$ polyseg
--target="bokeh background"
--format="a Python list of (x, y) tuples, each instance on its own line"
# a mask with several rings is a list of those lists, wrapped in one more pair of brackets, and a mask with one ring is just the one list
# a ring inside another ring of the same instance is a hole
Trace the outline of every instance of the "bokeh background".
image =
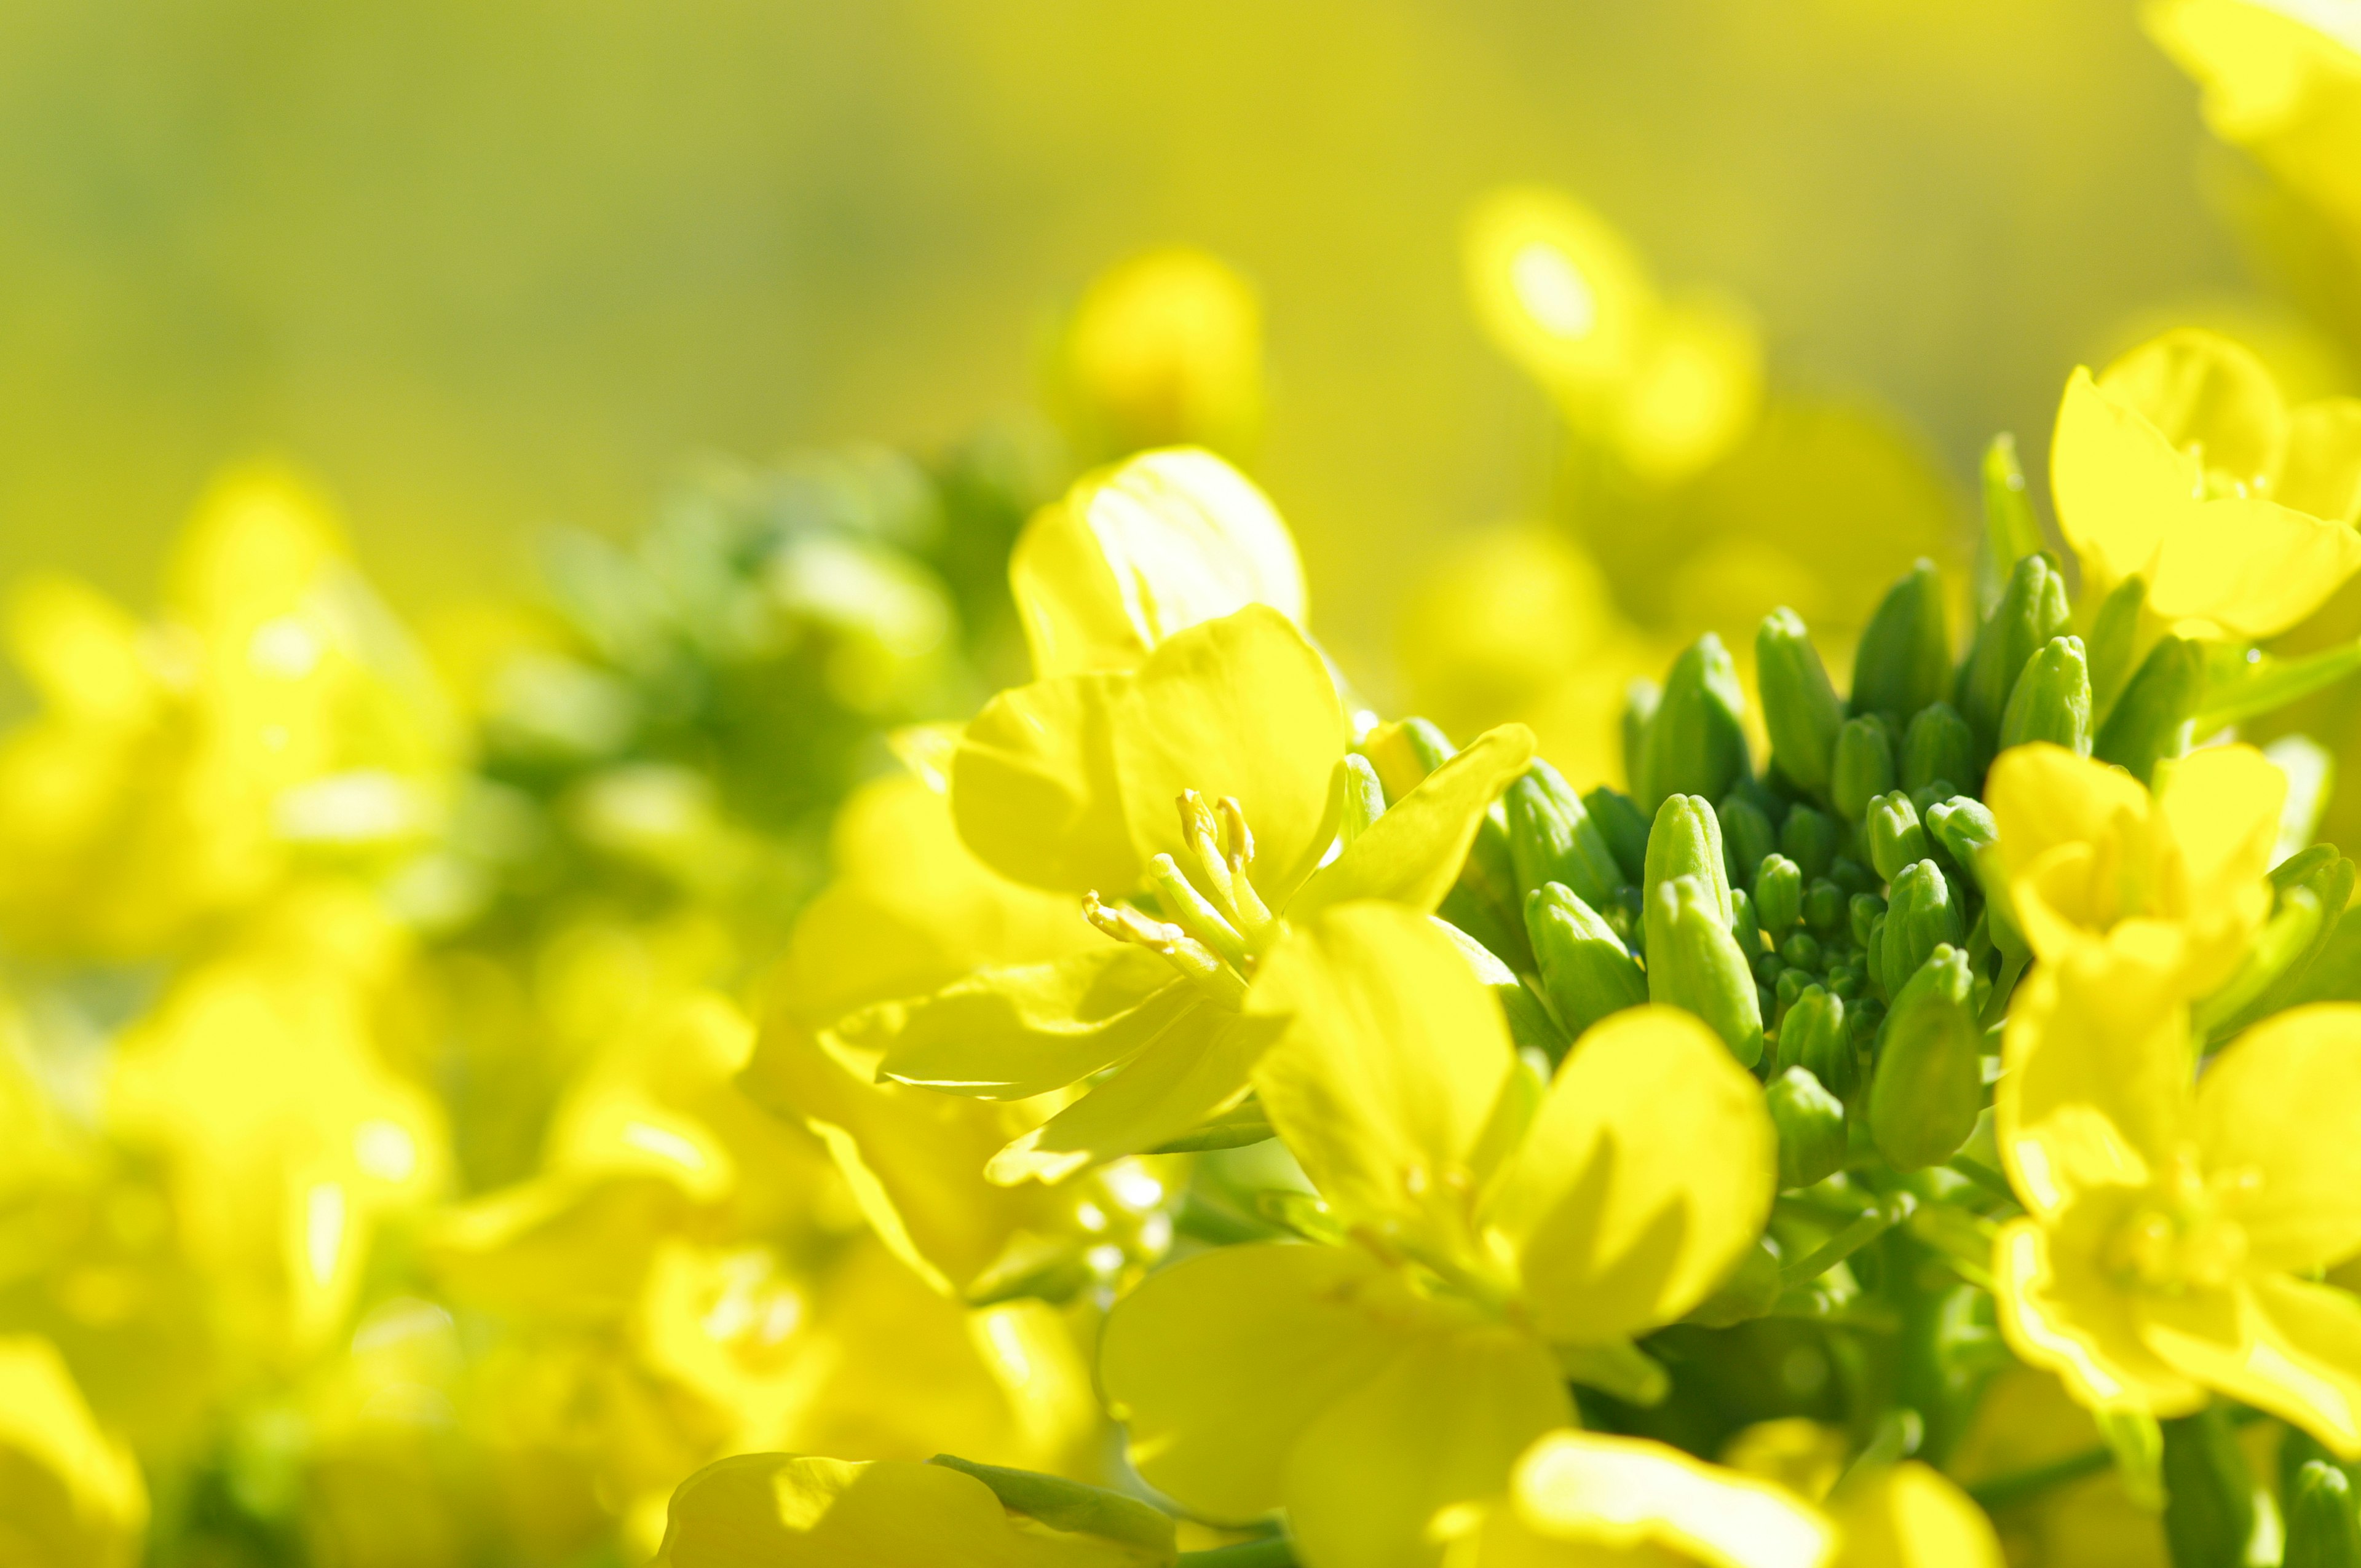
[(344, 500), (365, 570), (409, 613), (528, 581), (530, 537), (556, 521), (624, 532), (692, 456), (857, 437), (928, 444), (1035, 395), (1054, 323), (1093, 271), (1145, 246), (1200, 244), (1235, 262), (1262, 292), (1273, 390), (1253, 465), (1303, 538), (1322, 632), (1382, 688), (1404, 595), (1450, 535), (1537, 508), (1547, 492), (1553, 417), (1532, 386), (1485, 342), (1468, 307), (1458, 236), (1469, 203), (1503, 181), (1554, 183), (1621, 227), (1669, 287), (1719, 290), (1753, 313), (1775, 388), (1890, 410), (1968, 508), (1975, 455), (1993, 430), (2016, 430), (2035, 468), (2066, 371), (2130, 342), (2145, 314), (2268, 317), (2222, 193), (2237, 176), (2200, 125), (2196, 89), (2143, 35), (2128, 0), (1658, 0), (1645, 6), (1520, 0), (352, 0), (329, 7), (280, 0), (16, 0), (0, 26), (0, 578), (60, 566), (147, 604), (163, 544), (218, 464), (261, 453), (292, 458)]

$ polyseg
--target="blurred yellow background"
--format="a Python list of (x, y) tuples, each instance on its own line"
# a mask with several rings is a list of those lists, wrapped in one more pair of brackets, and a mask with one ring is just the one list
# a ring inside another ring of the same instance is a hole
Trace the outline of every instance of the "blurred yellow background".
[(619, 532), (644, 517), (665, 478), (700, 449), (763, 455), (799, 440), (934, 441), (1032, 395), (1055, 315), (1098, 268), (1151, 244), (1198, 243), (1233, 260), (1262, 291), (1274, 384), (1255, 467), (1303, 538), (1323, 633), (1380, 682), (1401, 598), (1445, 534), (1535, 508), (1545, 492), (1552, 419), (1541, 397), (1484, 342), (1466, 302), (1458, 238), (1469, 204), (1501, 182), (1539, 180), (1575, 193), (1627, 233), (1669, 288), (1710, 287), (1749, 305), (1765, 331), (1773, 387), (1881, 400), (1920, 423), (1960, 488), (1993, 430), (2015, 429), (2037, 465), (2065, 371), (2126, 342), (2126, 309), (2214, 298), (2246, 286), (2236, 241), (2206, 203), (2196, 91), (2140, 33), (2131, 5), (2038, 0), (1660, 0), (1644, 5), (1202, 0), (572, 3), (20, 0), (0, 15), (0, 578), (59, 565), (146, 603), (161, 546), (216, 464), (266, 452), (300, 462), (345, 500), (365, 566), (407, 610), (526, 581), (531, 531), (557, 521)]

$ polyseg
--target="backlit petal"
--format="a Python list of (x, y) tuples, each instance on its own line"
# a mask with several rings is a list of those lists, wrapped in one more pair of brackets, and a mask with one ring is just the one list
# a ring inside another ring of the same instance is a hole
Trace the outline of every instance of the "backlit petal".
[(2196, 1101), (2205, 1173), (2218, 1185), (2228, 1183), (2235, 1217), (2245, 1231), (2253, 1262), (2265, 1268), (2306, 1271), (2333, 1265), (2361, 1252), (2361, 1005), (2339, 1003), (2300, 1006), (2250, 1028), (2212, 1063), (2201, 1081)]
[(1104, 940), (1100, 946), (1049, 963), (980, 970), (929, 996), (879, 1004), (843, 1019), (835, 1031), (853, 1048), (884, 1051), (881, 1075), (906, 1082), (984, 1098), (1023, 1099), (1075, 1082), (1141, 1048), (1202, 998), (1156, 955), (1142, 948)]
[(2258, 1278), (2228, 1289), (2144, 1298), (2140, 1308), (2143, 1335), (2155, 1353), (2187, 1376), (2302, 1428), (2347, 1459), (2361, 1458), (2361, 1300), (2343, 1289), (2282, 1276)]
[(1076, 893), (1096, 889), (1114, 896), (1136, 888), (1143, 875), (1143, 860), (1132, 846), (1117, 781), (1113, 738), (1113, 711), (1130, 695), (1131, 678), (1122, 674), (1085, 674), (1047, 680), (1001, 692), (970, 723), (952, 759), (951, 809), (961, 839), (977, 858), (1005, 877), (1028, 885)]
[(2070, 1224), (2062, 1239), (2031, 1220), (2017, 1219), (2004, 1225), (1994, 1244), (1993, 1278), (2000, 1323), (2007, 1343), (2022, 1360), (2060, 1376), (2078, 1402), (2092, 1409), (2134, 1411), (2163, 1416), (2191, 1413), (2204, 1403), (2204, 1387), (2156, 1354), (2142, 1339), (2131, 1299), (2096, 1263), (2085, 1244), (2096, 1244), (2099, 1215), (2089, 1225)]
[(1849, 1489), (1837, 1507), (1842, 1543), (1831, 1568), (2002, 1568), (2004, 1561), (1996, 1532), (1983, 1512), (1958, 1486), (1927, 1464), (1908, 1461)]
[(1526, 770), (1533, 753), (1533, 736), (1524, 726), (1511, 723), (1486, 732), (1420, 782), (1328, 865), (1314, 873), (1287, 906), (1290, 918), (1300, 920), (1329, 905), (1356, 899), (1385, 899), (1431, 913), (1454, 885), (1476, 834), (1492, 803)]

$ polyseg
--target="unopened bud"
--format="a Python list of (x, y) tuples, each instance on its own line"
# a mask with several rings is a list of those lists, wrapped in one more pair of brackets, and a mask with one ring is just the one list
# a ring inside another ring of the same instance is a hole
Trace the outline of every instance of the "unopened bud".
[(1721, 801), (1716, 811), (1722, 829), (1728, 872), (1733, 888), (1750, 885), (1765, 857), (1776, 851), (1776, 839), (1769, 815), (1754, 801), (1741, 791), (1733, 791)]
[(1652, 883), (1646, 900), (1649, 1000), (1680, 1006), (1697, 1015), (1720, 1036), (1741, 1066), (1752, 1068), (1761, 1058), (1763, 1041), (1761, 1001), (1745, 956), (1732, 937), (1715, 889), (1703, 875), (1683, 875)]
[(1936, 702), (1925, 707), (1911, 719), (1905, 732), (1900, 762), (1901, 788), (1913, 792), (1933, 785), (1938, 780), (1951, 780), (1955, 789), (1960, 782), (1972, 783), (1977, 780), (1976, 739), (1967, 721), (1947, 703)]
[(1583, 798), (1590, 818), (1610, 849), (1625, 884), (1636, 887), (1643, 883), (1647, 843), (1651, 829), (1651, 819), (1630, 795), (1602, 784), (1587, 793)]
[(1608, 1015), (1648, 1001), (1648, 981), (1610, 925), (1572, 890), (1558, 883), (1536, 888), (1525, 900), (1526, 925), (1544, 991), (1570, 1034), (1577, 1036)]
[(2286, 1540), (2282, 1568), (2361, 1568), (2361, 1519), (2357, 1519), (2353, 1485), (2344, 1470), (2319, 1460), (2310, 1460), (2297, 1470), (2287, 1504)]
[(1881, 979), (1889, 996), (1898, 996), (1938, 947), (1963, 945), (1965, 926), (1948, 883), (1932, 860), (1922, 860), (1904, 869), (1894, 881), (1879, 941), (1883, 950), (1877, 955)]
[(2092, 753), (2100, 760), (2122, 767), (2144, 784), (2151, 784), (2158, 761), (2180, 755), (2187, 749), (2191, 722), (2204, 683), (2204, 659), (2199, 642), (2169, 635), (2158, 641), (2133, 676), (2095, 740)]
[(1939, 579), (1932, 562), (1922, 559), (1889, 590), (1865, 629), (1857, 648), (1850, 710), (1852, 714), (1883, 713), (1898, 729), (1921, 708), (1943, 696), (1949, 682), (1951, 663)]
[(1765, 1090), (1764, 1100), (1778, 1136), (1779, 1187), (1784, 1191), (1816, 1184), (1842, 1168), (1848, 1148), (1843, 1104), (1806, 1068), (1793, 1065), (1772, 1080)]
[(1583, 799), (1548, 762), (1535, 759), (1523, 775), (1509, 785), (1504, 801), (1509, 845), (1519, 890), (1526, 897), (1548, 883), (1561, 883), (1595, 906), (1608, 902), (1625, 880), (1607, 839), (1592, 821)]
[(1845, 822), (1860, 823), (1872, 799), (1894, 789), (1897, 778), (1891, 740), (1883, 722), (1872, 716), (1850, 718), (1839, 730), (1835, 752), (1830, 790), (1832, 801)]
[(1804, 916), (1806, 924), (1824, 937), (1833, 937), (1844, 927), (1849, 899), (1843, 889), (1831, 880), (1822, 878), (1813, 882), (1805, 893)]
[(1803, 917), (1804, 881), (1801, 869), (1793, 861), (1775, 853), (1763, 860), (1754, 882), (1754, 910), (1763, 930), (1776, 939), (1801, 923)]
[(1869, 1126), (1878, 1151), (1899, 1170), (1911, 1171), (1942, 1163), (1957, 1153), (1972, 1133), (1982, 1106), (1982, 1036), (1972, 1006), (1973, 974), (1964, 953), (1948, 945), (1939, 947), (1895, 996), (1886, 1023), (1869, 1093)]
[(1711, 894), (1717, 922), (1726, 927), (1730, 924), (1731, 916), (1724, 848), (1719, 816), (1706, 800), (1694, 795), (1676, 795), (1667, 798), (1658, 810), (1647, 840), (1643, 884), (1651, 923), (1653, 919), (1653, 895), (1659, 884), (1677, 877), (1695, 877), (1706, 883)]
[(1848, 1022), (1845, 1000), (1818, 986), (1805, 988), (1781, 1025), (1780, 1058), (1784, 1066), (1806, 1068), (1827, 1091), (1840, 1099), (1849, 1098), (1860, 1085), (1858, 1059)]
[(1829, 779), (1837, 731), (1845, 718), (1844, 707), (1801, 619), (1792, 610), (1782, 607), (1764, 618), (1757, 632), (1757, 681), (1774, 766), (1796, 787), (1817, 794), (1825, 792)]
[(2049, 641), (2026, 666), (2011, 695), (2000, 726), (1998, 745), (2002, 749), (2045, 740), (2087, 756), (2092, 751), (2092, 687), (2081, 638), (2061, 635)]
[(1982, 802), (1970, 797), (1957, 796), (1931, 806), (1923, 817), (1925, 827), (1958, 864), (1973, 873), (1984, 850), (1998, 840), (1996, 818)]
[(1647, 736), (1662, 703), (1663, 690), (1653, 682), (1642, 678), (1633, 680), (1626, 686), (1625, 700), (1620, 721), (1620, 748), (1627, 783), (1631, 795), (1645, 803), (1657, 798), (1648, 776)]
[(2118, 584), (2103, 600), (2092, 623), (2092, 635), (2086, 649), (2092, 690), (2092, 721), (2094, 729), (2103, 725), (2134, 673), (2140, 624), (2146, 602), (2145, 579), (2136, 575)]
[(2227, 1409), (2216, 1404), (2195, 1414), (2162, 1421), (2161, 1476), (2167, 1497), (2163, 1529), (2173, 1564), (2236, 1564), (2248, 1562), (2257, 1520), (2254, 1481)]
[(1799, 866), (1807, 883), (1827, 874), (1839, 847), (1842, 833), (1839, 824), (1825, 814), (1806, 805), (1798, 804), (1789, 808), (1781, 829), (1780, 850)]
[(1848, 908), (1849, 930), (1855, 944), (1865, 951), (1870, 949), (1874, 925), (1885, 915), (1887, 906), (1884, 899), (1873, 894), (1852, 894)]
[[(2044, 553), (2016, 560), (1999, 603), (1980, 629), (1959, 682), (1960, 707), (1986, 756), (2006, 741), (2000, 740), (2004, 710), (2024, 670), (2040, 649), (2065, 630), (2070, 615), (2065, 583), (2058, 564)], [(1969, 774), (1950, 773), (1953, 779), (1973, 783)]]
[(1717, 800), (1749, 770), (1748, 748), (1742, 722), (1744, 700), (1731, 661), (1719, 638), (1708, 631), (1675, 659), (1653, 717), (1647, 722), (1642, 741), (1642, 805), (1654, 806), (1675, 794), (1692, 794)]
[(1750, 959), (1763, 949), (1763, 932), (1751, 894), (1742, 886), (1732, 885), (1730, 894), (1732, 912), (1730, 925), (1731, 935)]
[(1930, 847), (1909, 797), (1899, 790), (1873, 798), (1865, 814), (1865, 835), (1873, 866), (1880, 876), (1891, 884), (1905, 867), (1927, 858)]

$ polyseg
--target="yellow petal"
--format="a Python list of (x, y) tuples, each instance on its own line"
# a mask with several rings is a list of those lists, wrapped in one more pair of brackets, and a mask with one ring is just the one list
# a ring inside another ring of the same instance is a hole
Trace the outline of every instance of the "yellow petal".
[(2257, 1266), (2300, 1272), (2326, 1267), (2361, 1252), (2361, 1004), (2323, 1003), (2279, 1014), (2248, 1030), (2211, 1065), (2199, 1085), (2196, 1108), (2204, 1169), (2217, 1182), (2235, 1181), (2232, 1213), (2246, 1234)]
[(1603, 1568), (1607, 1564), (1703, 1564), (1709, 1568), (1819, 1568), (1834, 1542), (1834, 1533), (1819, 1514), (1782, 1487), (1702, 1462), (1658, 1442), (1565, 1430), (1543, 1436), (1518, 1461), (1510, 1485), (1510, 1506), (1489, 1510), (1482, 1550), (1473, 1560), (1481, 1568)]
[(851, 1462), (781, 1453), (756, 1453), (724, 1459), (695, 1474), (675, 1491), (657, 1564), (662, 1568), (1137, 1568), (1172, 1562), (1172, 1552), (1053, 1530), (1010, 1513), (983, 1481), (946, 1466), (901, 1461)]
[(45, 1338), (0, 1337), (0, 1548), (9, 1549), (9, 1562), (122, 1568), (133, 1560), (148, 1520), (148, 1503), (139, 1467), (126, 1448), (103, 1433), (60, 1355)]
[(2004, 1224), (1995, 1239), (1993, 1274), (1999, 1321), (2008, 1344), (2022, 1360), (2056, 1374), (2082, 1406), (2096, 1410), (2125, 1410), (2164, 1416), (2190, 1413), (2203, 1405), (2204, 1387), (2158, 1356), (2142, 1338), (2132, 1300), (2095, 1262), (2092, 1247), (2102, 1239), (2098, 1221), (2070, 1223), (2060, 1240), (2034, 1221), (2021, 1218)]
[(1423, 916), (1393, 904), (1360, 903), (1334, 906), (1292, 934), (1266, 962), (1247, 998), (1251, 1013), (1285, 1021), (1285, 1031), (1255, 1068), (1254, 1080), (1265, 1113), (1333, 1208), (1351, 1223), (1378, 1225), (1448, 1249), (1461, 1245), (1469, 1202), (1482, 1174), (1471, 1164), (1515, 1061), (1501, 1012), (1451, 940)]
[(1132, 1461), (1148, 1482), (1195, 1510), (1218, 1519), (1244, 1521), (1282, 1506), (1286, 1463), (1298, 1437), (1328, 1407), (1360, 1387), (1397, 1354), (1427, 1311), (1397, 1278), (1359, 1248), (1262, 1244), (1218, 1249), (1154, 1274), (1114, 1307), (1102, 1338), (1100, 1371), (1112, 1414), (1126, 1424)]
[(1554, 1358), (1528, 1335), (1490, 1324), (1432, 1330), (1405, 1345), (1386, 1367), (1336, 1400), (1306, 1426), (1287, 1465), (1285, 1486), (1290, 1530), (1307, 1563), (1372, 1568), (1424, 1568), (1441, 1560), (1434, 1532), (1437, 1513), (1495, 1493), (1516, 1456), (1544, 1432), (1570, 1424), (1574, 1413)]
[(1273, 1020), (1228, 1014), (1209, 1003), (1197, 1003), (1179, 1012), (1135, 1058), (1093, 1086), (1085, 1095), (994, 1157), (985, 1172), (994, 1183), (1012, 1184), (1030, 1179), (1054, 1182), (1077, 1170), (1133, 1154), (1149, 1152), (1180, 1137), (1244, 1098), (1253, 1064), (1278, 1032)]
[(2163, 517), (2158, 565), (2149, 582), (2148, 605), (2155, 612), (2170, 620), (2197, 619), (2211, 621), (2238, 636), (2261, 640), (2287, 630), (2317, 610), (2361, 565), (2361, 534), (2346, 522), (2324, 521), (2267, 499), (2227, 498), (2176, 508)]
[(2301, 405), (2290, 414), (2288, 448), (2272, 498), (2284, 506), (2319, 519), (2348, 524), (2361, 523), (2361, 399), (2335, 398)]
[(1619, 1013), (1585, 1034), (1561, 1068), (1486, 1218), (1515, 1247), (1543, 1333), (1561, 1342), (1592, 1343), (1636, 1333), (1677, 1318), (1705, 1298), (1741, 1258), (1763, 1231), (1776, 1188), (1776, 1138), (1758, 1085), (1705, 1025), (1686, 1011), (1652, 1005)]
[(1347, 724), (1326, 663), (1293, 623), (1269, 607), (1252, 605), (1228, 617), (1182, 630), (1157, 647), (1114, 716), (1113, 754), (1137, 861), (1165, 851), (1188, 863), (1175, 802), (1183, 790), (1238, 799), (1256, 841), (1253, 882), (1274, 909), (1310, 874), (1335, 828), (1328, 818), (1331, 774), (1347, 742)]
[(2140, 1321), (2145, 1340), (2156, 1354), (2187, 1376), (2301, 1427), (2348, 1460), (2361, 1458), (2361, 1299), (2336, 1288), (2282, 1276), (2259, 1277), (2230, 1289), (2144, 1298)]
[(1998, 757), (1988, 777), (1984, 798), (1997, 823), (2001, 860), (2011, 880), (2024, 874), (2040, 857), (2060, 846), (2093, 842), (2107, 834), (2120, 813), (2143, 820), (2150, 809), (2147, 792), (2127, 773), (2047, 742), (2014, 747)]
[(2251, 934), (2268, 915), (2272, 895), (2266, 877), (2273, 858), (2287, 794), (2287, 776), (2252, 746), (2209, 747), (2175, 761), (2159, 776), (2156, 804), (2180, 861), (2181, 883), (2160, 901), (2156, 912), (2178, 917), (2188, 927), (2192, 959), (2203, 973), (2192, 985), (2225, 977), (2242, 956)]
[(1383, 899), (1430, 914), (1455, 883), (1468, 850), (1492, 803), (1527, 769), (1533, 752), (1532, 733), (1522, 725), (1510, 723), (1488, 731), (1424, 778), (1330, 863), (1314, 873), (1286, 907), (1290, 919), (1301, 921), (1328, 905), (1358, 899)]
[(1211, 453), (1189, 447), (1146, 453), (1077, 481), (1063, 499), (1031, 519), (1011, 554), (1010, 579), (1038, 676), (1137, 668), (1159, 644), (1181, 630), (1260, 602), (1300, 624), (1306, 617), (1302, 575), (1292, 538), (1266, 497), (1245, 476)]
[(2111, 364), (2096, 380), (2097, 390), (2111, 401), (2148, 422), (2175, 451), (2196, 455), (2207, 469), (2249, 484), (2278, 473), (2287, 437), (2285, 406), (2267, 368), (2251, 352), (2226, 337), (2201, 329), (2178, 329), (2142, 345)]
[(950, 797), (954, 819), (963, 842), (985, 864), (1007, 878), (1027, 885), (1078, 893), (1096, 889), (1114, 896), (1139, 884), (1143, 864), (1126, 828), (1113, 746), (1113, 710), (1129, 695), (1130, 678), (1120, 674), (1084, 674), (1048, 680), (1002, 692), (970, 724), (953, 758)]
[(879, 1004), (843, 1019), (835, 1032), (854, 1049), (883, 1051), (881, 1075), (904, 1082), (990, 1099), (1023, 1099), (1069, 1085), (1140, 1049), (1202, 999), (1167, 963), (1145, 948), (1111, 942), (1050, 963), (981, 970), (928, 997)]
[(2173, 1153), (2191, 1135), (2190, 1050), (2187, 1014), (2167, 973), (2109, 945), (2092, 944), (2037, 968), (2014, 999), (2004, 1043), (2004, 1072), (1996, 1090), (1996, 1132), (2004, 1162), (2019, 1197), (2037, 1216), (2058, 1213), (2080, 1195), (2101, 1187), (2142, 1188), (2164, 1170)]
[(1843, 1543), (1830, 1568), (2003, 1568), (2004, 1559), (1992, 1522), (1959, 1486), (1925, 1464), (1906, 1462), (1849, 1491), (1837, 1511)]
[(2061, 402), (2051, 449), (2052, 490), (2061, 531), (2086, 567), (2108, 585), (2136, 574), (2152, 574), (2162, 544), (2164, 524), (2175, 512), (2192, 506), (2202, 479), (2195, 461), (2177, 450), (2155, 426), (2125, 404), (2103, 393), (2086, 368), (2072, 374)]

